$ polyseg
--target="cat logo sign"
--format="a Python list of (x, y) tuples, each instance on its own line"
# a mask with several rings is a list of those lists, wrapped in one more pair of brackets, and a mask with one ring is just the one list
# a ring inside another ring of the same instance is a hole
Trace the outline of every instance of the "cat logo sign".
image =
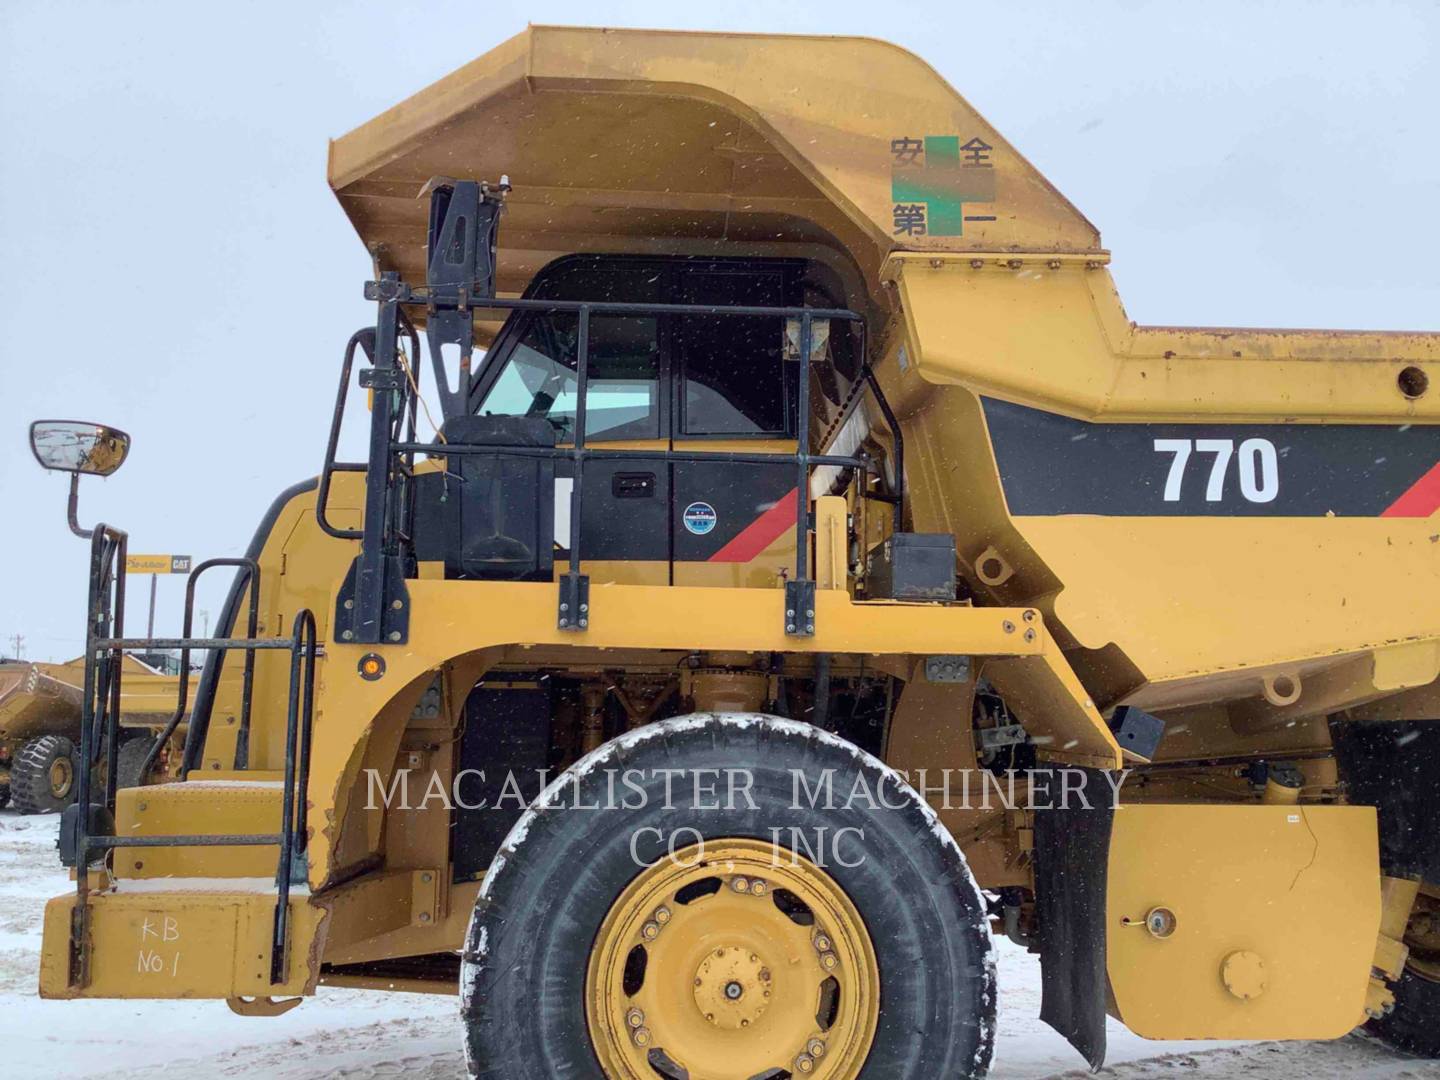
[(138, 555), (126, 555), (126, 573), (133, 574), (145, 573), (152, 574), (189, 574), (193, 557), (186, 555), (154, 554), (142, 554)]

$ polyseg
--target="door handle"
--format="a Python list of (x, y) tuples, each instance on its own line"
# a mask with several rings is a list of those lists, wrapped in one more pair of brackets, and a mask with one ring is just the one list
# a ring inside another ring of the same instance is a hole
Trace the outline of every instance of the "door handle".
[(655, 496), (656, 484), (656, 476), (653, 472), (641, 473), (617, 473), (612, 475), (612, 495), (618, 498), (646, 498)]

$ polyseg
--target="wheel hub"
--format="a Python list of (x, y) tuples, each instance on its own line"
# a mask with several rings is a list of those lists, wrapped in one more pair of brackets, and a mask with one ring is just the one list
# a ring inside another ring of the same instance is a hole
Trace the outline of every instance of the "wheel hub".
[(749, 839), (709, 840), (704, 855), (684, 851), (644, 869), (613, 904), (597, 934), (586, 974), (586, 1011), (591, 1040), (605, 1075), (613, 1080), (741, 1080), (784, 1075), (853, 1080), (865, 1062), (878, 1023), (879, 977), (873, 947), (862, 919), (841, 888), (824, 870), (769, 843)]
[(49, 770), (49, 780), (51, 795), (56, 798), (64, 798), (68, 793), (73, 779), (73, 768), (69, 759), (65, 757), (58, 757), (51, 764)]
[(748, 1027), (764, 1013), (771, 995), (771, 971), (758, 955), (738, 946), (716, 948), (699, 964), (694, 981), (694, 996), (696, 1005), (707, 1022), (721, 1028), (732, 1030)]

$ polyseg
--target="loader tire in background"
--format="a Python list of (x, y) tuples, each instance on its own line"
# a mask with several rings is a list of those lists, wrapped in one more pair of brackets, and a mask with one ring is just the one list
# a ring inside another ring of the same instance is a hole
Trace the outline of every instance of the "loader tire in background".
[(122, 742), (117, 753), (116, 780), (117, 789), (143, 786), (146, 781), (141, 774), (141, 769), (153, 743), (153, 735), (136, 735)]
[(51, 734), (37, 737), (26, 742), (13, 757), (10, 776), (10, 794), (15, 807), (22, 814), (56, 813), (68, 806), (75, 798), (77, 772), (74, 746), (68, 738)]
[[(984, 1076), (993, 1052), (996, 994), (994, 961), (984, 903), (958, 847), (913, 789), (876, 758), (809, 725), (767, 716), (709, 714), (662, 720), (608, 743), (562, 774), (517, 822), (491, 863), (467, 933), (462, 970), (462, 1008), (471, 1076), (498, 1079), (610, 1077), (614, 1080), (804, 1076), (827, 1080)], [(834, 805), (793, 796), (796, 771), (815, 789), (829, 769)], [(814, 850), (819, 830), (853, 829), (827, 853)], [(750, 798), (726, 794), (730, 776), (751, 777)], [(802, 829), (812, 847), (772, 842)], [(859, 788), (878, 795), (872, 802), (847, 798)]]
[(1394, 1009), (1382, 1018), (1366, 1021), (1366, 1030), (1387, 1044), (1401, 1051), (1425, 1058), (1440, 1059), (1440, 981), (1428, 978), (1407, 966), (1400, 980), (1391, 986), (1395, 999)]

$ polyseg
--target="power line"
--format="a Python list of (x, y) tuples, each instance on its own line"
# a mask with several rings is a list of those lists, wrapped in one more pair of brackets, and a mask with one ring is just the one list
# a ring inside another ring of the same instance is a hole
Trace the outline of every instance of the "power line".
[(18, 633), (9, 638), (14, 646), (15, 659), (18, 661), (22, 659), (24, 636)]

